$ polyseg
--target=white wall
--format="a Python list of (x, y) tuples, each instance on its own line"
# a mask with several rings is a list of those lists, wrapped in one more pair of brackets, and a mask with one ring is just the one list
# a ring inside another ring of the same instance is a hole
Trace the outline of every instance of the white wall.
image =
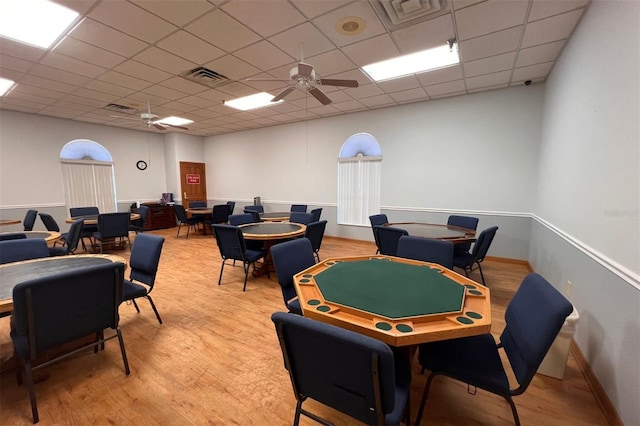
[(204, 154), (204, 146), (202, 137), (173, 132), (165, 134), (164, 139), (165, 153), (167, 168), (167, 192), (173, 192), (175, 201), (181, 203), (182, 199), (180, 172), (179, 164), (181, 161), (190, 162), (203, 162)]
[(535, 212), (537, 216), (531, 232), (531, 265), (564, 292), (568, 280), (572, 282), (571, 299), (580, 314), (576, 340), (625, 424), (640, 425), (640, 237), (639, 209), (640, 205), (640, 1), (596, 1), (591, 4), (547, 81), (540, 153), (539, 194)]

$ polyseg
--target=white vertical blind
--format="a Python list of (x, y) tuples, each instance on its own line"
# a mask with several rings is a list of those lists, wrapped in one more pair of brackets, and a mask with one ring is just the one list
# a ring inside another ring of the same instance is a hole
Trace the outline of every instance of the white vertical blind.
[(115, 185), (115, 180), (112, 163), (108, 163), (91, 161), (61, 161), (65, 196), (66, 208), (77, 207), (97, 206), (100, 212), (117, 212)]
[(360, 156), (346, 159), (339, 159), (338, 168), (338, 195), (337, 212), (339, 224), (358, 225), (369, 225), (369, 216), (380, 212), (380, 193), (381, 171), (382, 157), (372, 157)]

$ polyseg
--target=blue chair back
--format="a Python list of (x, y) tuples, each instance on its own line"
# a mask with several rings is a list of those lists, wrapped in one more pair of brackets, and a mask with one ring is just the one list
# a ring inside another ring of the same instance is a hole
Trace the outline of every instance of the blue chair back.
[(23, 221), (24, 231), (32, 231), (37, 217), (37, 210), (28, 210)]
[(245, 261), (245, 255), (246, 247), (243, 235), (241, 229), (236, 226), (214, 224), (213, 228), (217, 244), (219, 248), (221, 256), (225, 259), (230, 259), (234, 260)]
[(453, 270), (454, 244), (450, 241), (426, 238), (422, 237), (404, 235), (398, 240), (397, 256), (410, 259), (436, 263)]
[(526, 276), (507, 308), (505, 314), (506, 325), (500, 337), (501, 343), (508, 357), (510, 364), (521, 389), (526, 389), (562, 327), (566, 318), (573, 312), (573, 305), (547, 281), (540, 274), (533, 273)]
[(272, 246), (270, 250), (274, 266), (281, 289), (284, 301), (290, 312), (302, 315), (293, 281), (293, 276), (303, 270), (314, 265), (315, 261), (314, 254), (310, 240), (305, 238), (299, 238)]
[(382, 225), (389, 223), (388, 219), (386, 214), (379, 214), (370, 216), (369, 215), (369, 219), (372, 227)]
[(219, 224), (227, 222), (229, 217), (229, 204), (219, 204), (213, 206), (212, 211), (212, 223)]
[(44, 239), (38, 238), (29, 238), (25, 239), (19, 239), (0, 241), (0, 264), (47, 257), (49, 256), (49, 252), (47, 244)]
[(321, 208), (311, 209), (311, 213), (313, 216), (313, 220), (311, 221), (315, 222), (320, 221), (321, 215), (323, 209)]
[(226, 203), (229, 207), (229, 215), (232, 215), (235, 207), (235, 201), (229, 201)]
[(312, 222), (313, 220), (313, 216), (311, 213), (301, 212), (291, 212), (289, 220), (289, 222), (296, 223), (304, 224), (306, 225)]
[(292, 204), (290, 208), (290, 211), (293, 212), (307, 212), (308, 205), (296, 204)]
[(145, 284), (152, 288), (154, 284), (157, 272), (162, 249), (165, 239), (160, 236), (145, 233), (137, 235), (131, 250), (131, 254), (129, 262), (130, 268), (130, 280), (134, 280)]
[(249, 213), (243, 213), (241, 214), (230, 215), (229, 218), (229, 224), (235, 226), (237, 226), (250, 223), (254, 223), (255, 221), (253, 215)]
[(84, 219), (76, 219), (70, 226), (67, 235), (67, 240), (65, 244), (66, 254), (72, 253), (76, 250), (82, 234), (84, 226)]
[(18, 232), (14, 232), (16, 233), (12, 233), (0, 234), (0, 241), (4, 241), (22, 239), (27, 239), (26, 234)]
[(39, 213), (39, 215), (44, 225), (48, 232), (49, 231), (60, 232), (60, 229), (57, 223), (53, 217), (49, 214), (45, 213)]
[(478, 237), (477, 241), (474, 245), (472, 252), (472, 262), (482, 262), (486, 255), (495, 236), (498, 226), (493, 226), (482, 231)]
[(326, 219), (322, 221), (310, 222), (307, 226), (304, 236), (310, 241), (312, 249), (315, 255), (317, 260), (319, 261), (319, 251), (323, 238), (327, 222)]
[(119, 213), (114, 213), (98, 214), (98, 230), (101, 239), (104, 239), (120, 237), (128, 237), (130, 222), (130, 213), (126, 212)]
[(92, 207), (94, 206), (90, 207), (78, 207), (70, 208), (70, 213), (71, 217), (83, 216), (92, 215), (98, 215), (99, 211), (98, 207)]
[(448, 225), (460, 227), (476, 231), (479, 219), (475, 217), (455, 215), (451, 215), (448, 219), (447, 224)]
[(207, 201), (190, 201), (188, 205), (190, 209), (191, 208), (206, 208), (207, 206)]
[(374, 233), (378, 242), (380, 254), (393, 256), (397, 256), (398, 243), (401, 236), (409, 234), (406, 230), (398, 228), (386, 226), (374, 226)]
[(253, 212), (264, 213), (264, 207), (261, 205), (247, 205), (249, 206), (245, 206), (243, 211), (244, 213)]

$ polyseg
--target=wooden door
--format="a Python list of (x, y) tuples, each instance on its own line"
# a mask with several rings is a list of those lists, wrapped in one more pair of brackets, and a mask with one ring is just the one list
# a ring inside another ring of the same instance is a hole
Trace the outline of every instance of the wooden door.
[(182, 199), (182, 203), (187, 209), (190, 201), (207, 201), (206, 180), (206, 171), (204, 163), (180, 162), (180, 168)]

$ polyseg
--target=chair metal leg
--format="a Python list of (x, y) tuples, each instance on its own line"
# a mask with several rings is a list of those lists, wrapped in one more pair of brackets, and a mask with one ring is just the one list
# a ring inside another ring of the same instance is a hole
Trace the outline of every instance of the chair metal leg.
[(512, 412), (514, 419), (515, 426), (520, 426), (520, 423), (519, 418), (515, 404), (513, 400), (510, 396), (505, 396), (505, 399), (509, 402)]
[(245, 274), (243, 289), (243, 293), (246, 289), (247, 280), (248, 276), (249, 268), (249, 264), (245, 262), (243, 262), (243, 267)]
[(155, 314), (160, 324), (164, 323), (163, 322), (150, 295), (147, 294), (145, 297), (148, 299)]
[(219, 279), (218, 284), (219, 286), (221, 283), (221, 282), (223, 271), (225, 264), (226, 260), (227, 259), (223, 260), (221, 267)]
[(126, 375), (130, 375), (130, 370), (128, 361), (125, 348), (123, 339), (120, 327), (116, 327), (116, 331), (120, 347), (124, 365)]
[(485, 279), (483, 273), (480, 262), (477, 262), (481, 277), (482, 281), (482, 284), (485, 285), (486, 285), (485, 283)]
[(425, 385), (419, 408), (416, 419), (415, 426), (419, 426), (423, 413), (426, 402), (431, 384), (434, 377), (441, 373), (436, 373), (432, 372), (429, 376)]
[(179, 237), (180, 230), (182, 225), (181, 221), (178, 225), (177, 234), (176, 236)]
[(32, 412), (33, 420), (34, 424), (39, 422), (39, 418), (36, 401), (34, 384), (33, 379), (31, 364), (29, 360), (25, 360), (25, 375), (29, 394)]
[(138, 314), (139, 312), (140, 314), (140, 310), (135, 300), (136, 299), (131, 299), (131, 301), (133, 304)]

